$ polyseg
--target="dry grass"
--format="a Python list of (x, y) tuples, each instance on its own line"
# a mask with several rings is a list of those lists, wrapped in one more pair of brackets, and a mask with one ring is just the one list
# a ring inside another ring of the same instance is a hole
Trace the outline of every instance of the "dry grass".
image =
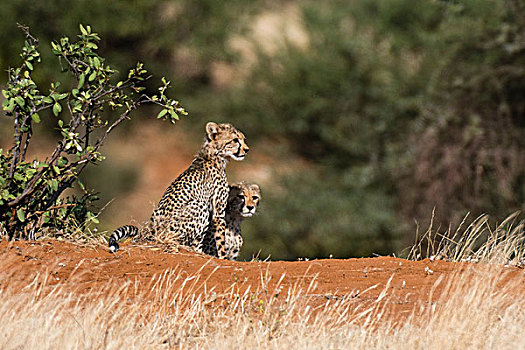
[[(79, 246), (97, 248), (108, 249), (108, 241), (109, 237), (112, 232), (104, 231), (99, 232), (97, 228), (92, 228), (92, 223), (87, 223), (83, 225), (75, 224), (67, 230), (55, 231), (47, 229), (38, 233), (35, 238), (37, 240), (43, 240), (56, 239), (71, 242)], [(130, 223), (139, 229), (139, 236), (126, 238), (123, 242), (133, 241), (135, 245), (144, 246), (156, 246), (165, 251), (172, 252), (177, 252), (181, 249), (189, 251), (194, 251), (192, 248), (181, 246), (177, 239), (170, 231), (159, 226), (152, 229), (149, 221), (145, 223)], [(2, 228), (0, 225), (0, 241), (2, 238)]]
[(373, 304), (364, 308), (349, 298), (330, 300), (318, 307), (312, 307), (311, 299), (315, 292), (315, 280), (305, 291), (295, 287), (282, 291), (278, 283), (275, 290), (267, 291), (267, 277), (261, 274), (261, 286), (256, 290), (249, 290), (237, 295), (233, 287), (230, 292), (220, 295), (211, 290), (198, 294), (192, 293), (204, 282), (199, 274), (187, 277), (182, 272), (172, 271), (152, 279), (149, 293), (139, 295), (131, 282), (116, 289), (112, 283), (104, 289), (84, 295), (66, 291), (63, 287), (51, 286), (47, 275), (38, 276), (30, 285), (5, 287), (1, 292), (0, 319), (0, 349), (109, 349), (132, 348), (142, 349), (179, 348), (228, 349), (246, 348), (251, 349), (367, 349), (373, 348), (404, 349), (424, 348), (435, 349), (523, 349), (525, 345), (525, 304), (522, 298), (515, 298), (518, 281), (507, 281), (500, 270), (489, 270), (474, 264), (472, 271), (450, 281), (438, 302), (416, 306), (413, 315), (401, 324), (397, 324), (383, 311), (390, 298), (386, 288)]
[[(429, 302), (414, 306), (413, 314), (400, 322), (385, 311), (390, 300), (388, 285), (375, 301), (364, 305), (352, 297), (328, 299), (323, 304), (312, 302), (315, 297), (315, 278), (305, 290), (296, 285), (285, 291), (278, 282), (274, 290), (268, 290), (269, 275), (261, 274), (259, 287), (240, 292), (234, 286), (225, 294), (218, 294), (211, 288), (202, 293), (195, 292), (205, 283), (206, 275), (198, 273), (189, 277), (182, 271), (169, 271), (152, 279), (148, 293), (139, 293), (134, 283), (110, 283), (103, 289), (80, 294), (50, 282), (51, 275), (38, 275), (33, 282), (23, 286), (4, 283), (9, 279), (8, 272), (0, 268), (0, 299), (0, 349), (152, 349), (175, 348), (222, 349), (502, 349), (525, 349), (525, 301), (519, 288), (523, 286), (523, 278), (508, 279), (503, 268), (484, 264), (475, 264), (467, 271), (447, 280), (438, 280), (434, 290), (443, 290), (438, 298), (429, 297)], [(514, 224), (514, 216), (491, 231), (481, 216), (465, 229), (468, 235), (457, 242), (448, 239), (438, 247), (457, 260), (473, 257), (488, 263), (500, 263), (523, 256), (523, 223)], [(486, 241), (474, 249), (474, 243), (481, 235), (482, 229), (488, 233)]]
[(427, 231), (422, 235), (417, 234), (415, 243), (408, 255), (408, 259), (417, 260), (427, 256), (433, 259), (442, 259), (452, 261), (475, 262), (525, 267), (525, 222), (519, 219), (519, 211), (508, 217), (501, 223), (491, 227), (488, 215), (481, 215), (465, 227), (468, 218), (468, 214), (454, 231), (450, 228), (443, 233), (433, 227), (433, 216)]

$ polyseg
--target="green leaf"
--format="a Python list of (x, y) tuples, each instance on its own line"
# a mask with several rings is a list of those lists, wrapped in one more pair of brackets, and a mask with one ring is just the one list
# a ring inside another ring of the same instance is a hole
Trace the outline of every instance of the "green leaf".
[(37, 171), (36, 169), (32, 168), (28, 168), (25, 170), (25, 174), (30, 178), (34, 176), (34, 175)]
[(20, 222), (24, 222), (25, 220), (25, 214), (22, 208), (21, 208), (19, 209), (18, 209), (16, 213), (18, 218)]
[(36, 123), (40, 123), (40, 118), (38, 114), (36, 113), (31, 115), (32, 120)]
[(25, 103), (24, 99), (20, 96), (16, 96), (14, 99), (17, 104), (21, 107), (22, 107), (26, 104)]
[(88, 35), (88, 33), (85, 28), (84, 28), (82, 24), (79, 24), (79, 27), (82, 34), (86, 36)]
[(92, 213), (88, 211), (87, 214), (87, 219), (88, 221), (92, 221), (93, 223), (98, 224), (99, 222), (98, 218)]
[(94, 80), (95, 79), (97, 74), (96, 73), (98, 72), (94, 71), (89, 75), (88, 79), (90, 82)]
[(53, 112), (55, 116), (59, 116), (57, 115), (61, 112), (62, 108), (61, 105), (57, 102), (53, 105)]
[(4, 110), (11, 112), (14, 109), (15, 101), (14, 99), (10, 99), (8, 104), (7, 107), (4, 107)]
[(83, 74), (82, 73), (79, 77), (79, 79), (77, 89), (81, 89), (84, 84), (85, 79), (85, 75)]
[(32, 62), (26, 61), (26, 65), (28, 68), (28, 69), (32, 71), (34, 69), (32, 64), (30, 63)]
[(56, 192), (58, 189), (58, 181), (56, 179), (52, 179), (50, 182), (50, 186), (52, 190)]
[(58, 120), (58, 124), (61, 129), (63, 126), (63, 120)]
[(67, 164), (68, 163), (68, 159), (63, 157), (61, 159), (60, 157), (57, 163), (59, 166), (63, 166)]
[(99, 58), (95, 56), (93, 59), (94, 65), (97, 68), (101, 67), (100, 66), (100, 62)]
[(179, 120), (179, 116), (175, 113), (175, 111), (171, 109), (172, 110), (169, 110), (171, 120), (173, 121), (175, 120)]
[(9, 98), (9, 94), (7, 90), (2, 89), (2, 93), (3, 95), (6, 99)]
[(44, 97), (42, 101), (45, 103), (49, 104), (53, 103), (53, 99), (52, 98), (45, 96), (47, 97)]
[(157, 116), (157, 119), (159, 119), (163, 117), (163, 116), (167, 114), (168, 110), (166, 109), (162, 109), (164, 110), (161, 110)]

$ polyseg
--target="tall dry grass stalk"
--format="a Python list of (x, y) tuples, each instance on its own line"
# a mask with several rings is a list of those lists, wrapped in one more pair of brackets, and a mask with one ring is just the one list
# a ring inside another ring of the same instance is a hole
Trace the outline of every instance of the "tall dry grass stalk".
[(433, 228), (433, 214), (429, 227), (426, 232), (420, 235), (416, 232), (416, 241), (408, 255), (408, 259), (417, 260), (426, 257), (456, 261), (479, 262), (493, 264), (504, 264), (523, 267), (525, 263), (525, 220), (519, 220), (519, 211), (507, 217), (504, 221), (492, 227), (488, 215), (481, 215), (466, 226), (468, 214), (454, 231), (450, 226), (444, 233), (439, 233), (439, 228)]
[(233, 285), (227, 292), (219, 294), (212, 288), (197, 293), (208, 277), (199, 273), (192, 276), (185, 275), (183, 271), (168, 271), (152, 280), (147, 292), (139, 292), (136, 283), (125, 283), (119, 286), (118, 281), (84, 294), (76, 292), (74, 280), (64, 285), (51, 285), (49, 274), (38, 275), (31, 283), (24, 285), (9, 285), (5, 272), (0, 279), (2, 289), (0, 295), (0, 349), (152, 349), (175, 348), (222, 349), (480, 349), (523, 349), (525, 345), (525, 305), (523, 295), (523, 280), (509, 280), (500, 268), (489, 269), (473, 264), (471, 271), (449, 279), (437, 301), (415, 305), (413, 314), (400, 323), (385, 310), (391, 302), (388, 292), (388, 285), (375, 301), (365, 307), (355, 296), (319, 299), (315, 291), (315, 280), (304, 290), (298, 284), (286, 290), (281, 287), (282, 277), (273, 290), (268, 289), (270, 275), (262, 273), (259, 286), (240, 291)]

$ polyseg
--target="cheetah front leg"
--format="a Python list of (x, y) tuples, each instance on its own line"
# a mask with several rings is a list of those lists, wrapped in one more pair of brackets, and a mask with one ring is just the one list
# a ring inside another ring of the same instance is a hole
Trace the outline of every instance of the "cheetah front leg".
[(214, 216), (212, 220), (212, 233), (216, 243), (217, 249), (217, 256), (221, 259), (227, 259), (228, 255), (226, 249), (226, 242), (225, 237), (226, 229), (226, 225), (224, 217)]
[(215, 240), (217, 251), (217, 257), (221, 259), (228, 259), (228, 254), (226, 248), (226, 226), (225, 215), (226, 209), (229, 190), (228, 188), (227, 181), (224, 181), (226, 185), (216, 187), (212, 204), (211, 212), (212, 216), (211, 221), (211, 235)]
[(231, 240), (230, 246), (228, 250), (228, 258), (231, 260), (237, 260), (240, 253), (240, 250), (243, 244), (243, 239), (241, 235), (240, 234), (236, 234)]

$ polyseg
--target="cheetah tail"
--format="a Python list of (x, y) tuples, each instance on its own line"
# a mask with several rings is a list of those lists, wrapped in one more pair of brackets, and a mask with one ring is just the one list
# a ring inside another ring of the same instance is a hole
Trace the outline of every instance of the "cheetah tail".
[(132, 225), (126, 225), (118, 228), (112, 233), (109, 239), (109, 247), (110, 251), (114, 253), (115, 252), (119, 250), (119, 243), (118, 245), (119, 240), (135, 236), (137, 235), (139, 231), (137, 227)]

